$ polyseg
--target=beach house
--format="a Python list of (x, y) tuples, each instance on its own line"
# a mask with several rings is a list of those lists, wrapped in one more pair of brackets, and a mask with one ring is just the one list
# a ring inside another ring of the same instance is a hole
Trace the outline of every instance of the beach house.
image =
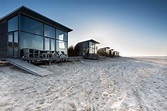
[(97, 51), (98, 47), (95, 45), (99, 44), (100, 44), (100, 43), (92, 39), (84, 41), (83, 41), (76, 44), (75, 49), (76, 54), (77, 52), (77, 56), (82, 56), (86, 58), (93, 57), (91, 56), (97, 55)]
[(68, 47), (68, 32), (72, 31), (73, 30), (69, 28), (48, 18), (48, 17), (42, 15), (24, 6), (21, 6), (21, 7), (15, 10), (9, 14), (5, 16), (0, 19), (0, 58), (17, 58), (32, 59), (34, 60), (51, 58), (57, 54), (61, 54), (68, 55), (67, 49)]
[(119, 52), (117, 51), (113, 51), (113, 57), (119, 57)]
[(110, 47), (105, 47), (101, 48), (97, 50), (97, 54), (101, 56), (107, 56), (105, 57), (109, 56), (109, 51)]
[(114, 49), (109, 49), (109, 57), (113, 57), (113, 55)]

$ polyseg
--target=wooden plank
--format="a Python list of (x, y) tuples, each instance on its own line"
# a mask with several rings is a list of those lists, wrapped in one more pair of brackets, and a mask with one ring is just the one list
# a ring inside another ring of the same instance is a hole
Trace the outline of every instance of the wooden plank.
[(7, 61), (13, 65), (14, 65), (32, 74), (37, 75), (42, 77), (45, 76), (52, 74), (53, 74), (53, 73), (45, 69), (39, 67), (27, 62), (20, 59), (14, 59), (8, 58)]

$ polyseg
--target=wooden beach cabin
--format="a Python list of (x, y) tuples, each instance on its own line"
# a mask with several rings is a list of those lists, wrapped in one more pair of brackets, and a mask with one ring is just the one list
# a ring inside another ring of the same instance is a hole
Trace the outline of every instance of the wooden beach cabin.
[(105, 56), (108, 57), (109, 55), (109, 51), (110, 47), (105, 47), (101, 48), (97, 50), (97, 54), (101, 56)]
[(117, 50), (116, 57), (119, 57), (119, 52)]
[(68, 32), (72, 31), (73, 30), (44, 16), (24, 6), (21, 6), (21, 7), (0, 19), (0, 58), (21, 58), (27, 60), (41, 60), (46, 59), (44, 60), (51, 59), (55, 59), (58, 54), (66, 55), (67, 56), (68, 55), (67, 51), (68, 45)]
[(75, 49), (76, 54), (77, 52), (77, 56), (83, 56), (83, 58), (88, 59), (98, 59), (97, 50), (98, 49), (96, 45), (99, 44), (100, 44), (100, 43), (92, 39), (84, 41), (83, 41), (76, 44)]
[(119, 57), (119, 52), (117, 51), (113, 51), (113, 57)]
[(109, 57), (113, 57), (114, 55), (113, 56), (114, 49), (109, 49)]

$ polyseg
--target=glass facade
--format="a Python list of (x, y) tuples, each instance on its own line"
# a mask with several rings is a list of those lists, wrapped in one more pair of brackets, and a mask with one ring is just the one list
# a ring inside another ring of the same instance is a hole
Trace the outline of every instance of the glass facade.
[(44, 36), (48, 37), (55, 38), (55, 28), (52, 27), (48, 25), (44, 25)]
[(89, 42), (89, 53), (94, 54), (96, 54), (97, 50), (95, 46), (95, 43), (91, 42)]
[(43, 37), (41, 36), (31, 34), (27, 33), (21, 32), (20, 39), (20, 49), (27, 48), (34, 49), (43, 50)]
[(45, 50), (50, 50), (50, 40), (47, 38), (45, 38)]
[[(17, 57), (18, 47), (21, 49), (27, 48), (32, 49), (43, 50), (47, 50), (56, 51), (60, 53), (58, 54), (63, 54), (60, 52), (63, 52), (65, 54), (67, 54), (68, 42), (68, 36), (67, 32), (62, 31), (46, 24), (44, 23), (29, 17), (22, 14), (18, 17), (19, 16), (16, 16), (8, 20), (8, 40), (9, 54)], [(20, 32), (18, 35), (18, 28), (20, 28)]]
[(8, 32), (18, 30), (18, 16), (16, 16), (8, 20)]
[(10, 34), (8, 36), (8, 56), (13, 56), (13, 36), (14, 35)]
[(29, 32), (34, 34), (43, 35), (43, 24), (42, 23), (38, 21), (25, 16), (21, 15), (20, 24), (20, 30), (22, 31)]
[(55, 39), (51, 39), (51, 51), (55, 51)]
[(68, 38), (67, 35), (68, 37), (67, 33), (57, 29), (56, 32), (56, 50), (60, 52), (59, 53), (60, 55), (63, 51), (66, 55), (67, 53), (68, 43), (67, 42)]
[(67, 33), (63, 31), (57, 29), (56, 32), (56, 39), (64, 41), (68, 41)]
[(16, 16), (8, 20), (8, 45), (7, 50), (8, 48), (8, 54), (7, 52), (8, 57), (18, 57), (18, 16)]

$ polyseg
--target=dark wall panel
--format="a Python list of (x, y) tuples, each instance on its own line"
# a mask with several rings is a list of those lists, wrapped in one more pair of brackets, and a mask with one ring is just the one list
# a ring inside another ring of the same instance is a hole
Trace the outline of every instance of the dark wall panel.
[(7, 20), (3, 20), (5, 21), (1, 21), (0, 26), (0, 58), (6, 58), (7, 56)]

